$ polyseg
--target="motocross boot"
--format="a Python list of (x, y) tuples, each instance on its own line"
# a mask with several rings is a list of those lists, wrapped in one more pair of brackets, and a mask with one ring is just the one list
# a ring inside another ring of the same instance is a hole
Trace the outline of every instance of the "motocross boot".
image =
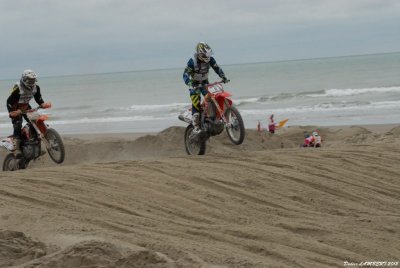
[(13, 139), (14, 147), (14, 153), (16, 157), (17, 158), (21, 158), (22, 156), (22, 154), (20, 146), (21, 140), (18, 138), (14, 137)]
[(192, 123), (194, 127), (193, 132), (193, 133), (197, 134), (201, 132), (200, 123), (200, 113), (195, 113), (193, 114)]

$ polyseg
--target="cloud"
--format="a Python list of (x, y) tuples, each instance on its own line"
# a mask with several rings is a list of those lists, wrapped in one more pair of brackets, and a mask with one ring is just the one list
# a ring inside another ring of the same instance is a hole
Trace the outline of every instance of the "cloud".
[[(247, 1), (237, 0), (205, 1), (161, 0), (87, 0), (83, 1), (37, 0), (16, 0), (12, 1), (0, 0), (0, 34), (3, 40), (2, 44), (0, 72), (11, 74), (27, 65), (37, 65), (50, 75), (55, 74), (156, 68), (175, 67), (192, 53), (196, 42), (202, 40), (209, 42), (213, 45), (216, 52), (227, 52), (217, 54), (230, 63), (263, 60), (286, 59), (288, 54), (296, 57), (313, 56), (308, 53), (303, 55), (295, 44), (287, 46), (297, 40), (299, 44), (312, 40), (320, 40), (322, 49), (326, 45), (320, 37), (326, 36), (328, 31), (337, 36), (341, 50), (324, 50), (314, 56), (344, 54), (358, 49), (354, 47), (346, 48), (347, 31), (351, 31), (360, 36), (368, 36), (368, 28), (374, 29), (375, 25), (380, 25), (384, 34), (392, 23), (399, 25), (400, 1), (390, 0), (338, 0), (334, 1), (316, 0), (291, 1), (287, 0), (253, 0)], [(384, 52), (380, 48), (393, 49), (399, 42), (399, 34), (395, 33), (394, 37), (382, 36), (380, 42), (373, 41), (374, 46), (369, 51)], [(262, 49), (261, 44), (267, 44), (269, 50)], [(279, 49), (285, 43), (286, 52)], [(386, 44), (393, 44), (390, 48)]]

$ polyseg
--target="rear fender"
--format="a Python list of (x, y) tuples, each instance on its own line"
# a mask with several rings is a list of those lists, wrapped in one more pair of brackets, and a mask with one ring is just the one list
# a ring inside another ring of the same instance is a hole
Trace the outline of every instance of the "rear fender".
[(184, 110), (179, 114), (178, 118), (183, 121), (189, 124), (193, 123), (192, 122), (192, 110), (191, 106), (189, 106), (184, 109), (186, 110)]
[(0, 146), (5, 148), (9, 151), (13, 151), (15, 149), (14, 147), (14, 143), (12, 138), (10, 137), (3, 139), (0, 141)]

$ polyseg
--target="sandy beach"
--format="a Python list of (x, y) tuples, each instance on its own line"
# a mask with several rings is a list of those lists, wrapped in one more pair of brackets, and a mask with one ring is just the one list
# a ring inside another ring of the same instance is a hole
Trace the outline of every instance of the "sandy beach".
[[(238, 146), (231, 144), (225, 133), (208, 141), (206, 156), (187, 156), (183, 144), (184, 127), (171, 127), (159, 133), (88, 135), (63, 136), (66, 150), (66, 162), (59, 167), (45, 156), (24, 171), (0, 173), (0, 267), (228, 267), (344, 267), (346, 263), (357, 263), (371, 261), (400, 261), (400, 127), (395, 125), (325, 127), (307, 126), (291, 126), (283, 129), (273, 136), (248, 129), (244, 143)], [(317, 128), (323, 139), (323, 148), (300, 148), (304, 131), (309, 132)]]

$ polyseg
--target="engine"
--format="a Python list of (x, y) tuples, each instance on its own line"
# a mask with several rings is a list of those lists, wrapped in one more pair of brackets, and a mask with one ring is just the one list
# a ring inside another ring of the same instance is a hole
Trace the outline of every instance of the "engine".
[(22, 128), (22, 138), (26, 140), (31, 140), (36, 138), (37, 136), (36, 132), (32, 126), (28, 123)]
[(23, 141), (21, 144), (21, 150), (23, 155), (26, 160), (32, 160), (39, 157), (41, 151), (40, 144), (41, 146), (40, 141), (36, 140), (32, 140), (34, 141)]
[(216, 120), (214, 121), (210, 120), (206, 120), (206, 121), (204, 124), (205, 128), (210, 135), (212, 136), (219, 135), (224, 129), (224, 123), (220, 120)]

